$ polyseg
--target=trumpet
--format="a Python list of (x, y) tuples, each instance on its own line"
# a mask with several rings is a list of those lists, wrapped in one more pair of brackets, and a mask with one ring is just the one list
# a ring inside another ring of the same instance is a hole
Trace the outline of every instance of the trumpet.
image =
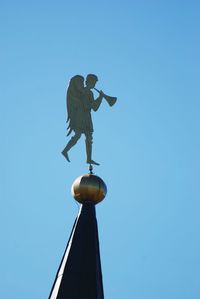
[[(107, 96), (109, 95), (104, 94), (104, 96), (103, 96), (110, 106), (112, 106), (116, 103), (117, 99), (117, 97)], [(93, 88), (99, 93), (100, 93), (100, 90), (96, 89), (98, 88)]]

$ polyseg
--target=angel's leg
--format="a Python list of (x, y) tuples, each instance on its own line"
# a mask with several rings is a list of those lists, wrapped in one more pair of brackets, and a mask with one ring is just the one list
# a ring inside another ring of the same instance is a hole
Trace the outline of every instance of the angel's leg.
[(81, 132), (78, 131), (74, 133), (76, 134), (71, 138), (66, 146), (62, 152), (62, 153), (67, 160), (69, 162), (70, 162), (68, 154), (69, 150), (75, 145), (80, 138), (81, 136)]
[(100, 164), (98, 163), (93, 160), (92, 159), (92, 146), (93, 140), (92, 133), (89, 133), (85, 134), (86, 138), (85, 141), (86, 147), (87, 161), (85, 161), (89, 164), (98, 165)]

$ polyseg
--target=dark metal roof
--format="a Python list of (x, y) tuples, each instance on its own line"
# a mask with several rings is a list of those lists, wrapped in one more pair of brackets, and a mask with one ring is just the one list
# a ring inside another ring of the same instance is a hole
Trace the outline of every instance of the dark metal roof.
[(76, 219), (64, 254), (62, 259), (50, 294), (49, 299), (104, 299), (100, 257), (98, 233), (98, 230), (94, 204), (90, 203), (86, 203), (81, 206), (79, 214)]

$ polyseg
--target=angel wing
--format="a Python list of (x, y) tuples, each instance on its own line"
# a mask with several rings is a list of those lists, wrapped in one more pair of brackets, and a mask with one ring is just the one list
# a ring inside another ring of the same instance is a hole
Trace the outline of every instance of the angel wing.
[(69, 136), (70, 135), (72, 131), (76, 129), (76, 117), (79, 101), (76, 95), (74, 95), (69, 89), (67, 92), (66, 105), (67, 103), (67, 121), (68, 125), (67, 129), (68, 131), (67, 136)]

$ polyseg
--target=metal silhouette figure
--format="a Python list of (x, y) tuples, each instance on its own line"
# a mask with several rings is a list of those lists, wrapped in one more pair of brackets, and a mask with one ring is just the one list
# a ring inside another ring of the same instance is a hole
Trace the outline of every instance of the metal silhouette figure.
[[(87, 158), (86, 163), (96, 165), (100, 165), (92, 159), (93, 128), (93, 126), (91, 114), (91, 110), (96, 111), (98, 110), (102, 102), (102, 100), (104, 97), (111, 107), (116, 102), (116, 98), (105, 95), (102, 91), (97, 90), (95, 87), (98, 77), (93, 74), (88, 74), (84, 85), (84, 77), (80, 75), (77, 75), (71, 78), (67, 91), (67, 96), (66, 100), (67, 104), (67, 111), (68, 115), (67, 119), (68, 127), (68, 132), (67, 137), (73, 132), (75, 133), (71, 138), (62, 152), (62, 153), (69, 163), (70, 161), (68, 153), (70, 150), (77, 142), (80, 138), (83, 133), (85, 136), (86, 154)], [(99, 94), (99, 95), (95, 100), (91, 89), (95, 89)]]

